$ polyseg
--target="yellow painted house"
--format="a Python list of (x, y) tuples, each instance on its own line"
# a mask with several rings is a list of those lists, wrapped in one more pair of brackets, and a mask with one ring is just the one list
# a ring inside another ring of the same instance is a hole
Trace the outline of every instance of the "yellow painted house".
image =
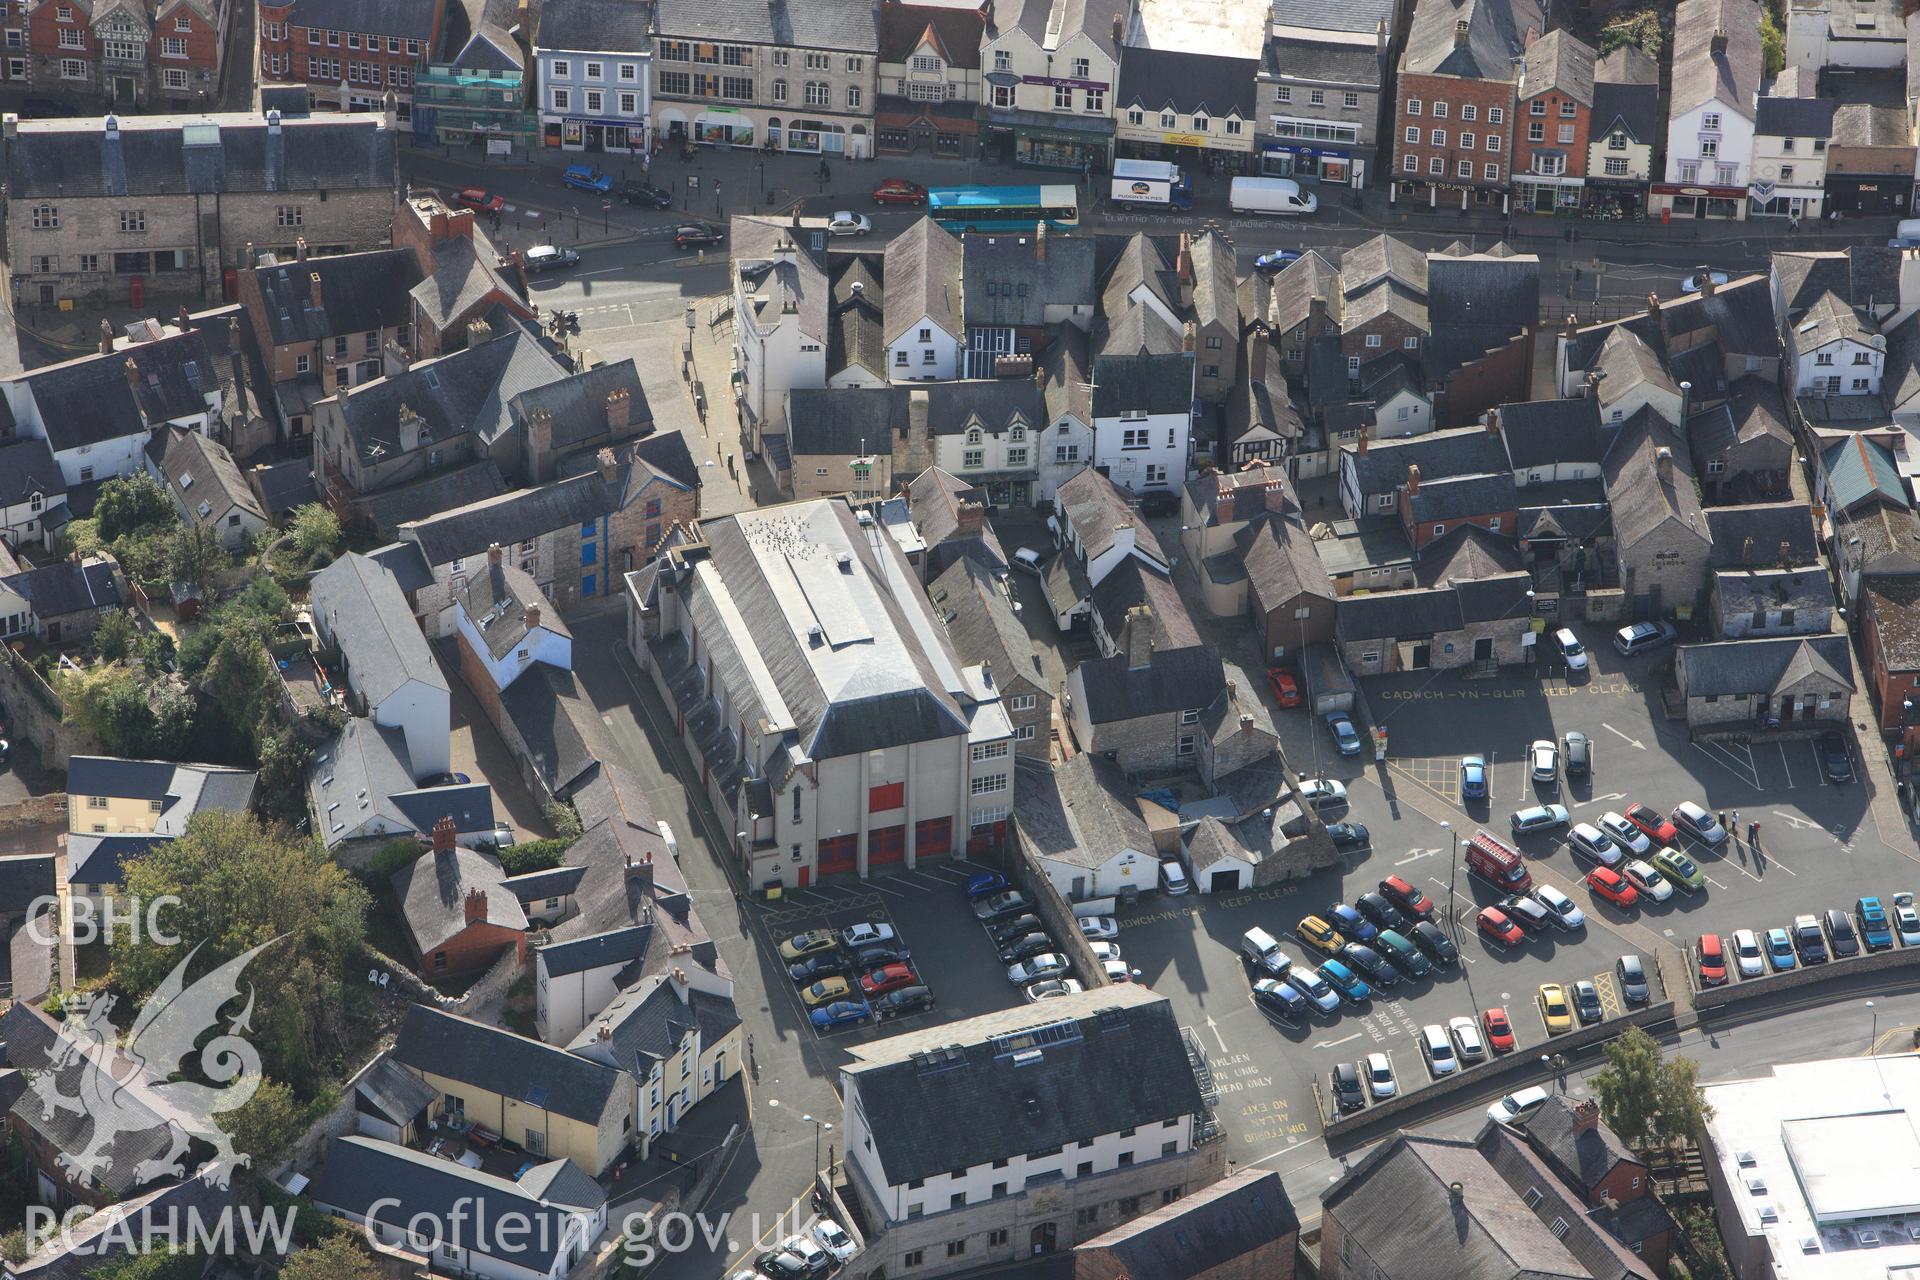
[(725, 995), (700, 972), (677, 968), (670, 973), (650, 976), (616, 998), (575, 1037), (568, 1052), (621, 1069), (628, 1083), (642, 1159), (656, 1139), (678, 1127), (690, 1110), (742, 1070), (742, 1031), (728, 982)]
[(213, 765), (75, 755), (68, 765), (69, 833), (77, 834), (148, 835), (174, 837), (183, 833), (191, 816), (204, 809), (244, 810), (250, 801), (256, 776), (252, 771)]

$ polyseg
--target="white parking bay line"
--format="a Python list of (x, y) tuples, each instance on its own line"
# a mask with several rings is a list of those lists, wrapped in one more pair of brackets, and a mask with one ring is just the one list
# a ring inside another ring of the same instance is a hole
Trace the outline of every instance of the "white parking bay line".
[(904, 897), (909, 895), (904, 891), (888, 887), (877, 880), (871, 880), (867, 882), (867, 887), (873, 890), (887, 893), (893, 896)]
[(1796, 786), (1788, 760), (1787, 753), (1783, 742), (1775, 742), (1788, 778), (1787, 785), (1790, 789)]

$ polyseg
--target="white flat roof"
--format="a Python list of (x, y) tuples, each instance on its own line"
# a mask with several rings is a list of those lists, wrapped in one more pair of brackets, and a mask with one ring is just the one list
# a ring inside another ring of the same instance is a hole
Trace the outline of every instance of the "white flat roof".
[(1884, 1110), (1786, 1120), (1781, 1125), (1784, 1144), (1815, 1222), (1823, 1226), (1920, 1212), (1920, 1141), (1905, 1110)]

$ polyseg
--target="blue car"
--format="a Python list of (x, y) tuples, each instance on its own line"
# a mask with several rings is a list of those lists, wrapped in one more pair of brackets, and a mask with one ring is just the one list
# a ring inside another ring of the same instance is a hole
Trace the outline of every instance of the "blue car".
[(614, 184), (613, 179), (591, 165), (577, 164), (568, 167), (563, 174), (563, 186), (586, 191), (601, 195), (611, 194)]
[(988, 872), (972, 876), (967, 882), (966, 891), (969, 900), (976, 900), (1002, 891), (1009, 888), (1009, 883), (1003, 875), (997, 872)]
[(1362, 750), (1362, 741), (1346, 712), (1334, 711), (1326, 714), (1325, 722), (1329, 731), (1335, 740), (1339, 754), (1343, 756), (1359, 755)]
[(815, 1029), (824, 1030), (859, 1023), (870, 1017), (870, 1009), (865, 1000), (853, 1001), (837, 1001), (812, 1011), (810, 1017)]
[(1322, 963), (1318, 970), (1322, 977), (1348, 1002), (1357, 1005), (1368, 1001), (1373, 992), (1366, 982), (1346, 964), (1339, 960), (1329, 959)]
[(1856, 902), (1856, 914), (1860, 934), (1866, 950), (1870, 952), (1892, 949), (1894, 941), (1888, 914), (1877, 896), (1864, 896)]
[(1361, 914), (1354, 906), (1335, 902), (1327, 908), (1324, 915), (1328, 923), (1348, 939), (1363, 943), (1370, 942), (1379, 935), (1377, 926)]
[(1486, 758), (1476, 755), (1462, 757), (1460, 764), (1461, 782), (1461, 794), (1463, 799), (1486, 799), (1488, 794)]
[(1764, 940), (1765, 949), (1770, 966), (1775, 972), (1791, 970), (1797, 966), (1797, 959), (1788, 930), (1782, 928), (1774, 928), (1767, 931)]
[(1302, 257), (1301, 251), (1282, 249), (1277, 249), (1258, 256), (1254, 263), (1257, 270), (1268, 272), (1277, 272)]

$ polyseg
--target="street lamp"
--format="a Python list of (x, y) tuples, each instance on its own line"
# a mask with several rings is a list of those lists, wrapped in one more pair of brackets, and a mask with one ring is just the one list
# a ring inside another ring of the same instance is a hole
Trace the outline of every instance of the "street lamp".
[(1440, 826), (1449, 833), (1451, 845), (1450, 855), (1449, 894), (1449, 922), (1448, 931), (1458, 947), (1457, 904), (1456, 889), (1458, 854), (1458, 835), (1449, 821), (1441, 821)]
[[(1311, 607), (1303, 606), (1294, 610), (1294, 617), (1300, 624), (1301, 639), (1299, 657), (1303, 702), (1311, 717), (1313, 707), (1308, 666), (1305, 659), (1307, 623), (1313, 613)], [(1309, 734), (1316, 777), (1321, 772), (1318, 751), (1319, 735), (1317, 731)]]
[[(833, 1123), (818, 1120), (810, 1114), (803, 1114), (799, 1119), (815, 1128), (815, 1137), (813, 1164), (814, 1175), (818, 1178), (820, 1167), (820, 1142), (822, 1133), (834, 1131)], [(768, 1099), (768, 1105), (776, 1109), (782, 1104), (776, 1099)]]
[(1872, 1019), (1871, 1024), (1870, 1037), (1868, 1049), (1869, 1056), (1873, 1055), (1877, 1047), (1877, 1013), (1874, 1000), (1869, 999), (1865, 1001), (1865, 1006), (1870, 1013)]

